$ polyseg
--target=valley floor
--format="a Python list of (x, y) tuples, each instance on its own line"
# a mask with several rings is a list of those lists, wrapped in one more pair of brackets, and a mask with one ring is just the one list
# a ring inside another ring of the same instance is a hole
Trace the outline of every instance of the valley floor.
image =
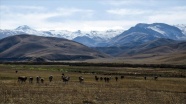
[(130, 56), (117, 57), (109, 58), (104, 58), (94, 59), (86, 60), (85, 62), (102, 63), (125, 63), (132, 64), (130, 63), (135, 64), (165, 64), (182, 65), (186, 65), (186, 52), (179, 52), (177, 53), (160, 54), (142, 54)]
[[(186, 75), (186, 70), (177, 69), (149, 68), (134, 68), (114, 67), (110, 67), (78, 66), (48, 65), (0, 65), (0, 103), (3, 104), (11, 103), (16, 104), (26, 104), (24, 103), (33, 104), (95, 104), (146, 104), (186, 104), (186, 78), (178, 76), (180, 74), (184, 76)], [(27, 82), (25, 83), (18, 83), (17, 80), (18, 76), (25, 76), (29, 77), (31, 76), (35, 78), (32, 84)], [(99, 77), (111, 77), (110, 83), (98, 80), (100, 81), (95, 81), (95, 75)], [(67, 84), (60, 80), (63, 72), (66, 76), (70, 76), (70, 80)], [(40, 76), (45, 79), (44, 83), (36, 83), (36, 76)], [(79, 75), (84, 77), (84, 82), (80, 84), (78, 79)], [(51, 75), (55, 76), (52, 82), (49, 82), (48, 77)], [(159, 76), (157, 80), (154, 80), (154, 75)], [(124, 75), (124, 79), (120, 79), (121, 75)], [(117, 82), (115, 79), (115, 76), (119, 78)], [(148, 77), (144, 81), (144, 75)], [(114, 75), (110, 73), (119, 73)], [(18, 73), (14, 73), (17, 69)]]

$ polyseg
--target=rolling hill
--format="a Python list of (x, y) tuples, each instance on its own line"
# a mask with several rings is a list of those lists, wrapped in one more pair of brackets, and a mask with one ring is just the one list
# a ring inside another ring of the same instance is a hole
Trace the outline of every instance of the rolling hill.
[(52, 61), (71, 60), (80, 60), (97, 58), (102, 57), (102, 58), (106, 57), (110, 57), (108, 55), (104, 54), (89, 48), (88, 47), (73, 41), (65, 39), (50, 37), (35, 36), (33, 35), (21, 34), (23, 35), (17, 35), (8, 37), (0, 40), (0, 60), (13, 61)]

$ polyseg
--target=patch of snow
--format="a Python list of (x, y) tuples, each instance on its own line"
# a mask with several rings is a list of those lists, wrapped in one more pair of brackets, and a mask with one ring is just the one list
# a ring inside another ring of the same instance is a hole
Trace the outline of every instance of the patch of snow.
[(176, 27), (180, 29), (185, 36), (186, 36), (186, 24), (176, 24), (178, 25), (173, 25)]
[(148, 26), (150, 27), (146, 27), (153, 30), (161, 34), (165, 35), (166, 33), (162, 30), (158, 28), (160, 26)]
[(40, 36), (45, 36), (54, 37), (65, 38), (71, 40), (72, 40), (77, 37), (80, 36), (86, 36), (90, 38), (101, 38), (105, 40), (111, 39), (112, 38), (116, 36), (117, 35), (121, 34), (124, 31), (122, 30), (115, 30), (99, 31), (83, 31), (79, 30), (75, 31), (61, 30), (59, 30), (55, 31), (57, 30), (42, 31), (38, 31), (33, 29), (26, 25), (22, 25), (24, 26), (20, 26), (13, 30), (0, 30), (0, 34), (6, 35), (6, 36), (22, 34), (32, 34)]

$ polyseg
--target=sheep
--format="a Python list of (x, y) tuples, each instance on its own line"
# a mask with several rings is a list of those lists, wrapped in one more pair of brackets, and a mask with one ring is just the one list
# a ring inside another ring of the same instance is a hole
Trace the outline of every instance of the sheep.
[(41, 80), (41, 83), (44, 83), (44, 78), (39, 79)]
[(23, 83), (21, 82), (26, 82), (27, 78), (26, 76), (19, 76), (18, 78), (18, 82)]
[(79, 78), (79, 82), (81, 83), (85, 80), (84, 79), (81, 75)]
[(29, 83), (33, 83), (33, 77), (30, 77), (29, 79)]
[(99, 77), (95, 76), (95, 80), (98, 81), (99, 79)]
[(116, 82), (118, 79), (118, 77), (115, 77)]
[(63, 82), (67, 83), (70, 79), (70, 77), (66, 76), (62, 76), (62, 78)]
[(53, 78), (53, 76), (51, 74), (49, 77), (49, 81), (51, 82)]

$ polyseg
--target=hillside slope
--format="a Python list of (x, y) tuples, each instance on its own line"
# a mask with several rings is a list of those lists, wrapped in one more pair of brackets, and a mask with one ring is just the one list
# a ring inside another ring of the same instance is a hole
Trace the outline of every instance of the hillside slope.
[(12, 36), (8, 37), (1, 40), (0, 41), (0, 56), (1, 60), (5, 59), (14, 60), (34, 60), (38, 58), (46, 60), (53, 60), (51, 61), (58, 60), (74, 60), (91, 59), (101, 57), (107, 57), (109, 56), (99, 52), (98, 52), (83, 45), (76, 42), (75, 42), (65, 39), (50, 37), (45, 37), (30, 35), (22, 34), (24, 35), (20, 35)]

